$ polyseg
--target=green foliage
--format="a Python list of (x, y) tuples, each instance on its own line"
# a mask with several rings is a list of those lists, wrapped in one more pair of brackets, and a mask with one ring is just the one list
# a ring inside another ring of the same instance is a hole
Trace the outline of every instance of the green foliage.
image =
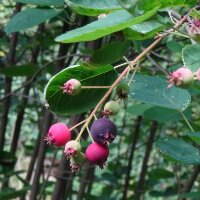
[(169, 108), (182, 111), (186, 109), (189, 106), (191, 99), (190, 95), (187, 90), (179, 89), (181, 88), (173, 87), (167, 88), (168, 84), (166, 81), (158, 77), (154, 77), (143, 75), (137, 75), (131, 83), (130, 88), (131, 86), (130, 92), (130, 96), (134, 99), (141, 102), (153, 105)]
[(66, 43), (79, 42), (94, 40), (102, 37), (107, 35), (124, 29), (130, 26), (141, 22), (146, 20), (155, 14), (158, 10), (158, 8), (155, 8), (150, 11), (149, 11), (142, 15), (134, 18), (129, 13), (124, 10), (117, 11), (112, 13), (108, 15), (104, 18), (93, 22), (83, 27), (72, 30), (66, 33), (59, 36), (55, 39), (58, 42)]
[(12, 17), (10, 21), (8, 23), (5, 28), (6, 33), (9, 34), (15, 32), (22, 31), (42, 23), (58, 15), (62, 10), (49, 9), (41, 8), (29, 8), (19, 13)]
[(16, 0), (14, 1), (27, 4), (31, 4), (41, 6), (60, 6), (64, 4), (64, 0), (41, 0), (43, 1), (37, 0)]
[(126, 54), (130, 47), (130, 42), (128, 41), (123, 41), (119, 42), (114, 42), (106, 45), (94, 52), (94, 53), (91, 59), (91, 62), (103, 65), (107, 64), (111, 64), (116, 62), (118, 61)]
[(107, 13), (107, 14), (113, 11), (122, 9), (122, 8), (118, 2), (117, 0), (110, 0), (108, 1), (104, 0), (98, 1), (100, 0), (92, 0), (94, 1), (86, 0), (65, 0), (66, 4), (75, 12), (79, 14), (85, 15), (88, 16), (96, 16), (103, 13)]
[(160, 138), (155, 144), (159, 151), (165, 156), (165, 155), (172, 159), (174, 162), (178, 162), (186, 164), (196, 165), (200, 164), (199, 150), (190, 144), (181, 139), (174, 138), (170, 137), (166, 137), (164, 138)]
[(102, 97), (107, 89), (82, 89), (80, 93), (75, 96), (71, 96), (63, 92), (61, 88), (68, 79), (74, 78), (74, 74), (76, 75), (76, 79), (80, 81), (83, 86), (109, 86), (113, 83), (117, 76), (116, 72), (111, 65), (106, 65), (102, 66), (94, 65), (90, 65), (82, 64), (80, 65), (72, 66), (65, 69), (60, 72), (50, 79), (45, 90), (45, 98), (49, 105), (51, 110), (58, 113), (63, 114), (73, 114), (82, 113), (87, 111), (93, 108)]
[(198, 70), (200, 66), (200, 45), (188, 45), (184, 47), (182, 56), (183, 56), (184, 65), (191, 69), (194, 72)]
[(31, 64), (25, 64), (27, 65), (15, 66), (11, 66), (7, 68), (4, 68), (0, 69), (0, 74), (2, 74), (9, 77), (18, 76), (31, 76), (39, 69), (38, 66)]

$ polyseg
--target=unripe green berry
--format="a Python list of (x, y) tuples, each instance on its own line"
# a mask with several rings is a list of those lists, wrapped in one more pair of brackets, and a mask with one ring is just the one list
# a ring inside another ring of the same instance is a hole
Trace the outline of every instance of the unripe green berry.
[(110, 101), (106, 103), (104, 107), (104, 111), (103, 112), (107, 113), (109, 115), (114, 115), (118, 114), (119, 110), (120, 110), (120, 106), (118, 102), (116, 101)]
[(129, 89), (129, 88), (128, 84), (124, 83), (125, 82), (121, 82), (117, 85), (116, 92), (119, 97), (119, 98), (124, 99), (128, 97)]

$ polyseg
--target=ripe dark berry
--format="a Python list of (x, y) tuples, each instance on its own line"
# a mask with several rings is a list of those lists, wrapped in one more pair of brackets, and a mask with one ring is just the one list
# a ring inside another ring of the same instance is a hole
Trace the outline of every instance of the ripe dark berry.
[(107, 146), (105, 145), (94, 142), (94, 143), (91, 144), (87, 147), (86, 152), (86, 159), (92, 164), (94, 164), (100, 166), (100, 168), (103, 168), (105, 164), (105, 162), (106, 162), (109, 155), (109, 150)]
[(95, 120), (92, 125), (91, 128), (92, 138), (93, 136), (94, 141), (99, 143), (108, 145), (110, 143), (115, 139), (117, 132), (117, 130), (115, 124), (110, 120), (106, 118), (102, 118)]
[(72, 140), (66, 143), (64, 153), (67, 158), (70, 158), (77, 155), (77, 152), (78, 154), (81, 150), (81, 146), (80, 143), (75, 140)]
[(44, 139), (46, 140), (48, 144), (53, 144), (58, 147), (64, 146), (70, 139), (71, 138), (71, 134), (69, 128), (63, 123), (55, 123), (57, 124), (53, 124), (50, 128), (47, 134), (47, 137)]

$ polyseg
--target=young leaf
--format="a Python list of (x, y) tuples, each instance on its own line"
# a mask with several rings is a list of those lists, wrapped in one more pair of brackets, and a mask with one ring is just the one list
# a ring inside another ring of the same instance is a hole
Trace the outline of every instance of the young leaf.
[(107, 14), (115, 10), (121, 10), (122, 8), (118, 2), (117, 0), (108, 0), (110, 1), (104, 0), (100, 0), (102, 1), (96, 0), (65, 0), (66, 4), (76, 12), (76, 13), (89, 16), (96, 16), (103, 13), (107, 13)]
[(66, 33), (59, 36), (55, 39), (58, 42), (67, 43), (78, 42), (89, 41), (97, 39), (109, 34), (122, 30), (130, 26), (141, 22), (146, 20), (155, 14), (158, 10), (158, 8), (154, 8), (153, 10), (149, 11), (144, 14), (137, 17), (133, 18), (133, 16), (126, 11), (124, 10), (117, 11), (106, 16), (106, 17), (91, 23), (83, 27), (79, 28), (69, 31)]
[(95, 107), (98, 102), (103, 96), (108, 89), (82, 89), (78, 95), (72, 96), (67, 94), (63, 92), (61, 88), (68, 79), (74, 78), (80, 81), (83, 86), (110, 86), (114, 82), (117, 77), (117, 73), (116, 72), (111, 65), (103, 65), (105, 66), (92, 65), (94, 66), (82, 64), (80, 65), (76, 65), (65, 69), (60, 72), (50, 79), (45, 90), (45, 98), (50, 107), (51, 110), (57, 113), (64, 114), (75, 114), (82, 113), (91, 109)]
[(27, 29), (42, 23), (56, 16), (63, 11), (61, 10), (49, 9), (33, 8), (29, 8), (25, 10), (24, 10), (17, 14), (13, 16), (6, 26), (5, 29), (6, 33), (9, 34), (13, 32), (16, 32)]
[(130, 86), (130, 96), (134, 99), (142, 102), (145, 103), (162, 107), (164, 107), (182, 111), (186, 109), (189, 105), (191, 101), (191, 97), (188, 91), (180, 88), (174, 87), (167, 88), (168, 84), (167, 81), (162, 79), (158, 77), (154, 77), (143, 75), (136, 75)]
[(183, 50), (182, 56), (183, 58), (184, 65), (190, 69), (194, 72), (198, 70), (200, 67), (200, 45), (198, 44), (196, 45), (187, 45)]
[(191, 164), (195, 165), (200, 164), (200, 161), (199, 150), (191, 145), (192, 144), (187, 143), (181, 139), (174, 138), (170, 137), (166, 137), (158, 140), (155, 145), (159, 150), (159, 151), (165, 155), (170, 157), (171, 158), (175, 161), (180, 162), (186, 164)]

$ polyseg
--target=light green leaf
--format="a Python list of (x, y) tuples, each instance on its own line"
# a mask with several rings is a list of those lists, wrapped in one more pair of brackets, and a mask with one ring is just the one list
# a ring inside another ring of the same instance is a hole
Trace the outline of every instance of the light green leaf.
[(29, 8), (29, 9), (24, 10), (17, 14), (13, 16), (6, 26), (5, 29), (6, 33), (9, 34), (13, 32), (17, 32), (23, 30), (25, 30), (32, 27), (42, 23), (56, 16), (60, 13), (62, 12), (62, 10), (48, 9), (33, 8)]
[(64, 0), (16, 0), (14, 1), (27, 4), (31, 4), (41, 6), (60, 6), (64, 4)]
[(104, 18), (91, 23), (85, 26), (68, 32), (59, 36), (55, 39), (58, 42), (67, 43), (88, 41), (97, 39), (109, 34), (122, 30), (130, 26), (141, 22), (146, 20), (155, 14), (158, 10), (158, 8), (154, 8), (154, 9), (148, 12), (147, 12), (143, 15), (133, 18), (133, 16), (126, 11), (124, 10), (117, 11), (108, 15)]
[(156, 143), (156, 146), (159, 150), (162, 153), (167, 156), (168, 156), (174, 160), (174, 161), (186, 164), (190, 164), (195, 165), (200, 164), (200, 157), (199, 150), (191, 145), (191, 144), (185, 142), (184, 140), (170, 137), (160, 138)]
[(200, 67), (200, 45), (198, 44), (196, 45), (187, 45), (183, 50), (182, 56), (183, 58), (184, 65), (190, 69), (194, 72), (198, 70)]
[(130, 85), (130, 96), (134, 99), (142, 102), (145, 103), (162, 107), (164, 107), (182, 111), (186, 109), (189, 105), (191, 101), (191, 97), (188, 91), (180, 88), (174, 87), (167, 88), (168, 84), (167, 81), (162, 79), (158, 77), (154, 77), (143, 75), (136, 75), (134, 79)]
[(85, 112), (95, 107), (98, 102), (103, 96), (108, 89), (82, 89), (78, 95), (72, 96), (67, 94), (63, 92), (61, 88), (65, 82), (72, 78), (75, 78), (80, 81), (83, 86), (109, 86), (116, 80), (117, 76), (116, 72), (111, 65), (103, 65), (105, 66), (92, 65), (94, 66), (82, 64), (80, 65), (76, 65), (65, 69), (60, 72), (50, 79), (46, 87), (45, 92), (45, 98), (50, 107), (51, 110), (57, 113), (62, 114), (76, 114)]
[(96, 16), (100, 14), (105, 13), (107, 14), (113, 11), (117, 10), (121, 10), (122, 8), (118, 2), (117, 0), (108, 0), (110, 1), (104, 0), (100, 0), (102, 1), (96, 0), (65, 0), (66, 4), (70, 7), (77, 13), (84, 15), (91, 16)]

